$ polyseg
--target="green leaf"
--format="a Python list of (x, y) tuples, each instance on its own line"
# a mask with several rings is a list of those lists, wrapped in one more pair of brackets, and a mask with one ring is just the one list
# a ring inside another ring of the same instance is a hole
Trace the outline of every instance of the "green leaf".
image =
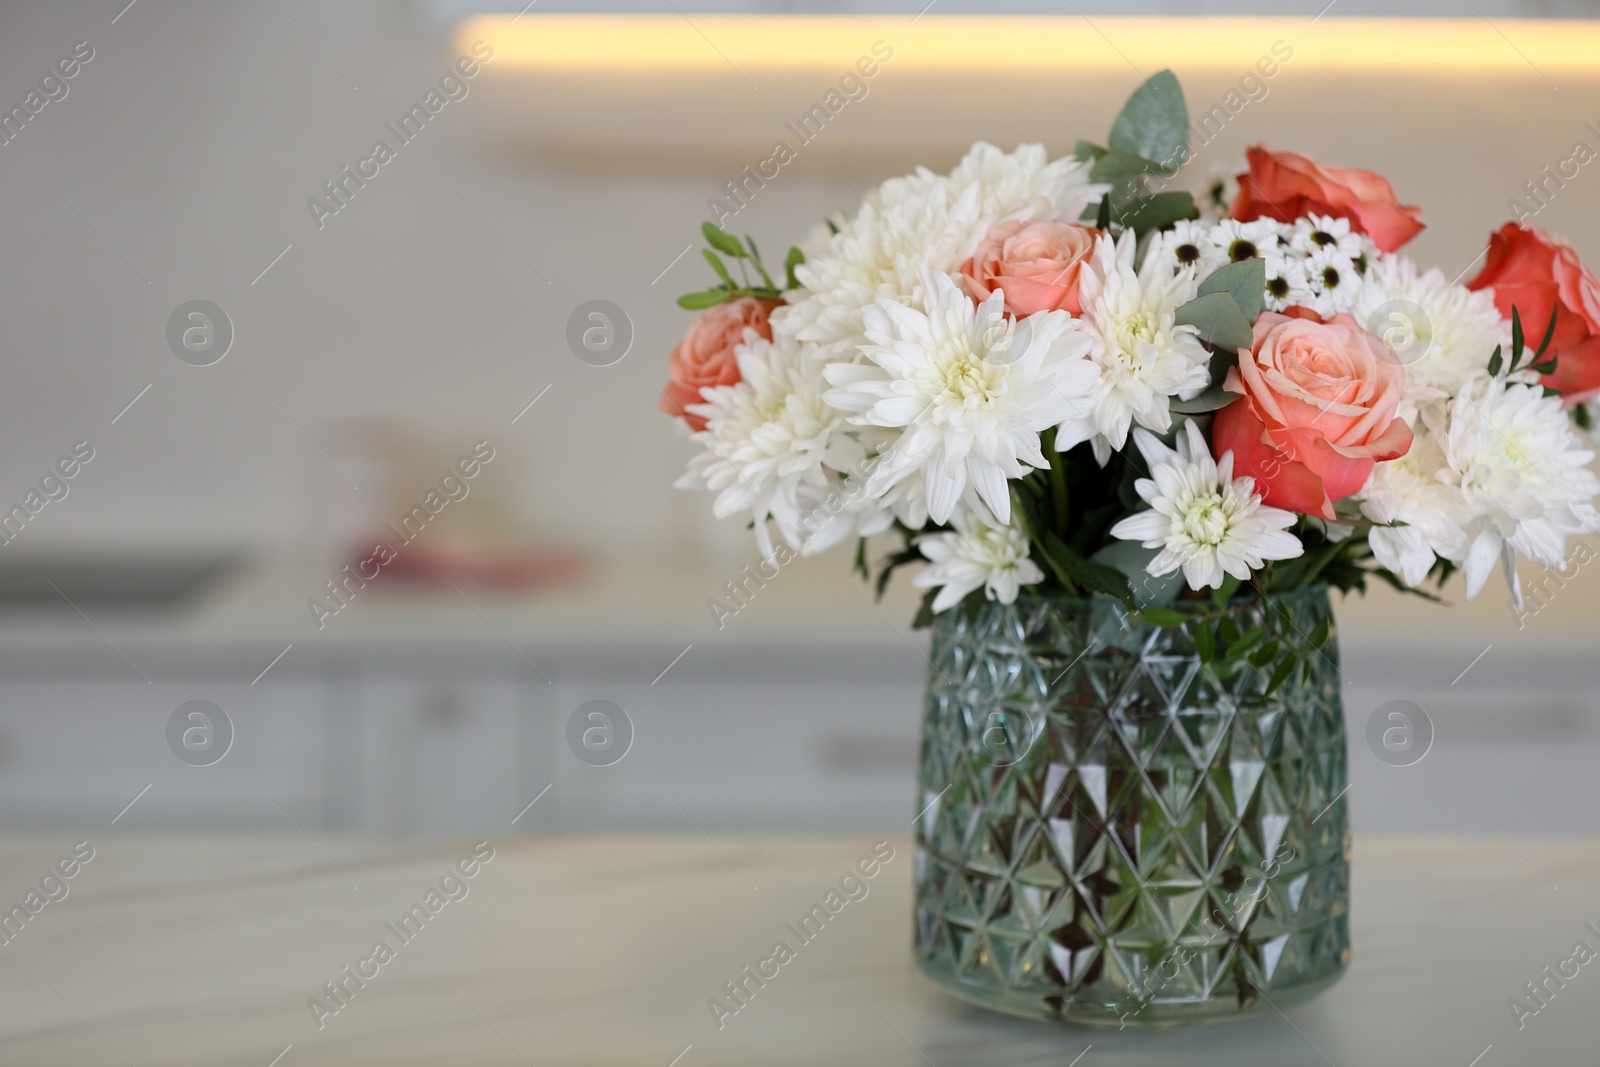
[(1122, 211), (1117, 215), (1117, 222), (1142, 236), (1146, 232), (1162, 229), (1178, 221), (1199, 217), (1191, 194), (1187, 192), (1167, 192), (1140, 198), (1135, 206)]
[(1100, 200), (1096, 215), (1095, 227), (1103, 232), (1109, 230), (1111, 218), (1111, 199), (1108, 195)]
[(1175, 323), (1195, 326), (1201, 339), (1217, 348), (1234, 351), (1249, 348), (1253, 342), (1253, 333), (1250, 321), (1232, 296), (1224, 292), (1212, 292), (1197, 298), (1179, 307), (1175, 315)]
[(1156, 172), (1158, 164), (1143, 157), (1116, 152), (1109, 152), (1097, 157), (1090, 172), (1091, 181), (1113, 183)]
[(1196, 627), (1193, 637), (1196, 652), (1202, 662), (1207, 663), (1212, 661), (1216, 652), (1215, 636), (1210, 626), (1202, 622)]
[(1074, 149), (1074, 157), (1080, 161), (1089, 161), (1094, 160), (1107, 153), (1108, 149), (1081, 139), (1076, 142)]
[(1256, 649), (1249, 657), (1250, 664), (1257, 669), (1262, 669), (1278, 657), (1280, 650), (1278, 646), (1271, 644), (1266, 644)]
[(864, 537), (859, 537), (853, 566), (862, 577), (864, 581), (869, 581), (871, 576), (866, 553), (868, 540)]
[(736, 258), (745, 258), (747, 254), (737, 237), (727, 233), (710, 222), (704, 222), (702, 226), (702, 232), (708, 244), (714, 249)]
[(776, 287), (761, 261), (761, 257), (753, 237), (747, 234), (744, 239), (750, 251), (750, 257), (758, 272), (768, 288), (776, 288)]
[[(1181, 570), (1160, 578), (1149, 573), (1148, 566), (1160, 550), (1144, 548), (1139, 542), (1118, 540), (1107, 545), (1089, 556), (1090, 562), (1113, 568), (1127, 578), (1135, 600), (1142, 606), (1169, 605), (1175, 600), (1185, 585)], [(1120, 505), (1115, 505), (1119, 513), (1124, 510)]]
[(1228, 656), (1234, 658), (1240, 658), (1266, 636), (1266, 630), (1262, 627), (1256, 627), (1241, 634), (1238, 639), (1231, 643), (1228, 649)]
[(677, 302), (680, 307), (691, 310), (700, 310), (718, 305), (734, 298), (734, 292), (724, 289), (713, 289), (684, 295), (678, 298)]
[(1488, 370), (1492, 377), (1497, 377), (1500, 375), (1503, 363), (1503, 358), (1502, 347), (1497, 345), (1489, 360), (1488, 366)]
[(932, 605), (939, 591), (938, 589), (930, 589), (924, 596), (912, 624), (914, 630), (926, 629), (932, 626), (934, 618), (934, 613), (932, 609)]
[(1516, 370), (1523, 354), (1525, 343), (1524, 333), (1518, 309), (1513, 304), (1512, 315), (1512, 355), (1510, 367), (1512, 371)]
[(1202, 414), (1220, 409), (1240, 398), (1240, 394), (1228, 391), (1219, 383), (1209, 387), (1196, 397), (1186, 400), (1173, 397), (1170, 401), (1170, 410), (1186, 414)]
[(1181, 88), (1175, 75), (1169, 70), (1163, 70), (1147, 79), (1132, 95), (1113, 124), (1108, 142), (1112, 151), (1156, 161), (1170, 168), (1181, 165), (1188, 145), (1189, 119)]
[(1145, 623), (1164, 628), (1174, 628), (1179, 627), (1191, 620), (1192, 616), (1186, 613), (1167, 608), (1153, 607), (1148, 607), (1141, 610), (1139, 614)]
[(1257, 257), (1226, 265), (1203, 280), (1198, 287), (1198, 294), (1203, 295), (1215, 292), (1226, 292), (1232, 297), (1247, 319), (1253, 323), (1261, 313), (1264, 295), (1266, 265), (1263, 259)]
[(734, 283), (726, 267), (718, 256), (710, 249), (702, 249), (702, 254), (728, 288), (735, 288)]
[(1534, 359), (1536, 361), (1543, 357), (1552, 339), (1561, 302), (1557, 301), (1553, 304), (1551, 317), (1539, 346), (1535, 353)]
[(1283, 686), (1293, 672), (1298, 662), (1298, 657), (1292, 652), (1286, 652), (1278, 664), (1270, 678), (1264, 695), (1270, 696)]
[(1053, 567), (1063, 572), (1077, 585), (1089, 590), (1115, 597), (1131, 607), (1136, 603), (1126, 578), (1119, 572), (1109, 567), (1090, 562), (1050, 530), (1045, 529), (1041, 544), (1044, 555)]
[(1321, 649), (1326, 642), (1331, 632), (1331, 619), (1325, 615), (1313, 629), (1308, 638), (1308, 647), (1313, 651)]
[(791, 246), (788, 252), (785, 263), (786, 277), (786, 287), (790, 289), (798, 288), (799, 284), (795, 272), (797, 267), (805, 262), (805, 256), (802, 250), (796, 246)]

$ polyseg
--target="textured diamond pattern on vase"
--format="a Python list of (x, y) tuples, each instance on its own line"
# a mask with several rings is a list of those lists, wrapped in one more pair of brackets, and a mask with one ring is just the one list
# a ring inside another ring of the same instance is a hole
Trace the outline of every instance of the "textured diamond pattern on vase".
[[(1126, 616), (1116, 602), (1022, 597), (1016, 604), (968, 603), (937, 617), (919, 767), (915, 952), (921, 970), (953, 994), (1005, 1011), (1112, 1025), (1162, 1025), (1244, 1014), (1305, 999), (1335, 981), (1349, 962), (1349, 840), (1345, 803), (1346, 755), (1336, 640), (1307, 658), (1285, 687), (1266, 697), (1268, 671), (1245, 667), (1223, 679), (1194, 652), (1190, 625), (1160, 629)], [(1306, 635), (1331, 613), (1325, 588), (1314, 588), (1280, 598), (1293, 630)], [(1264, 623), (1265, 609), (1256, 601), (1236, 608), (1240, 630)]]

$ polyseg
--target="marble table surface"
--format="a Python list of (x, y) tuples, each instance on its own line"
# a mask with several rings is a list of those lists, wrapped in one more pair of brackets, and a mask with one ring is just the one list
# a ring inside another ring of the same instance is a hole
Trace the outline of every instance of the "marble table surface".
[[(876, 843), (848, 838), (505, 838), (494, 840), (339, 839), (317, 836), (136, 837), (111, 826), (88, 835), (0, 840), (0, 904), (38, 908), (0, 947), (0, 1063), (8, 1067), (309, 1067), (313, 1065), (619, 1067), (791, 1064), (950, 1067), (1044, 1064), (1480, 1067), (1600, 1063), (1600, 962), (1584, 966), (1519, 1026), (1507, 1002), (1584, 944), (1599, 949), (1600, 839), (1367, 838), (1356, 841), (1353, 968), (1331, 992), (1286, 1014), (1178, 1032), (1087, 1030), (992, 1015), (950, 999), (920, 978), (909, 961), (911, 849), (901, 838), (875, 880), (720, 1028), (706, 1004), (747, 964), (752, 965)], [(325, 987), (343, 979), (339, 1001)]]

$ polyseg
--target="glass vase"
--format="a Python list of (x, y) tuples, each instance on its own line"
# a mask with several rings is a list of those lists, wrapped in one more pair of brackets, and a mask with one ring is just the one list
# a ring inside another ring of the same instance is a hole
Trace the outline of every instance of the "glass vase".
[[(1002, 1012), (1117, 1027), (1178, 1025), (1270, 1012), (1308, 999), (1336, 981), (1349, 962), (1349, 837), (1346, 806), (1347, 760), (1336, 634), (1302, 656), (1285, 682), (1271, 692), (1274, 665), (1218, 664), (1195, 622), (1165, 627), (1148, 624), (1113, 601), (1022, 596), (1013, 606), (972, 600), (935, 618), (919, 764), (920, 813), (915, 824), (915, 959), (924, 974), (952, 995)], [(1331, 612), (1326, 586), (1230, 606), (1231, 633), (1269, 624), (1304, 645)]]

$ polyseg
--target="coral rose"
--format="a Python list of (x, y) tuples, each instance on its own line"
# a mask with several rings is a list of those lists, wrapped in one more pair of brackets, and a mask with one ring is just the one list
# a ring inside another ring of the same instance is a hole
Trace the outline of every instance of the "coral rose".
[(696, 431), (706, 430), (705, 419), (686, 411), (689, 405), (703, 403), (701, 390), (706, 387), (735, 384), (741, 379), (734, 348), (743, 341), (745, 329), (752, 329), (765, 339), (771, 340), (770, 314), (782, 302), (744, 297), (713, 306), (700, 313), (691, 323), (682, 342), (673, 349), (669, 361), (669, 382), (663, 387), (659, 407), (662, 412), (682, 418)]
[(1238, 175), (1239, 191), (1230, 209), (1230, 217), (1244, 222), (1265, 217), (1287, 222), (1312, 213), (1349, 219), (1352, 230), (1367, 234), (1380, 249), (1391, 252), (1401, 247), (1424, 228), (1418, 219), (1420, 208), (1398, 204), (1390, 182), (1367, 170), (1327, 166), (1295, 153), (1269, 151), (1262, 146), (1248, 148), (1249, 172)]
[(980, 303), (997, 290), (1004, 290), (1006, 311), (1021, 318), (1039, 311), (1065, 310), (1074, 316), (1081, 314), (1078, 292), (1079, 270), (1094, 248), (1097, 229), (1068, 223), (1044, 221), (1014, 221), (992, 228), (981, 240), (973, 256), (959, 269), (969, 294)]
[(1254, 477), (1266, 504), (1331, 520), (1336, 517), (1331, 504), (1363, 487), (1378, 461), (1395, 459), (1409, 451), (1413, 431), (1395, 414), (1403, 394), (1404, 369), (1382, 340), (1367, 334), (1351, 316), (1340, 314), (1323, 323), (1264, 311), (1255, 324), (1252, 350), (1240, 352), (1239, 365), (1229, 371), (1224, 388), (1244, 395), (1215, 414), (1211, 446), (1218, 457), (1232, 450), (1236, 475)]
[(1526, 343), (1537, 350), (1554, 311), (1555, 325), (1545, 357), (1556, 356), (1556, 371), (1543, 377), (1543, 384), (1562, 392), (1567, 403), (1576, 403), (1600, 394), (1600, 284), (1567, 243), (1538, 228), (1508, 223), (1491, 236), (1485, 267), (1468, 285), (1469, 289), (1492, 289), (1499, 312), (1509, 321), (1514, 306), (1526, 333)]

